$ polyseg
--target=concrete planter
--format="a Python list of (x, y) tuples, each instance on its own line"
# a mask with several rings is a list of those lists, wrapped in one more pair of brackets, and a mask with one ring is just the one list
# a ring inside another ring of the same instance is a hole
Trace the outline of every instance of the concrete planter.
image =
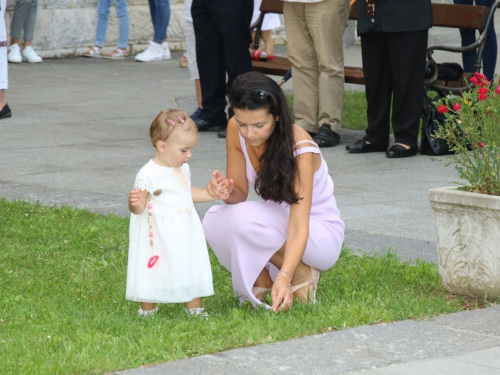
[(460, 191), (455, 188), (439, 188), (429, 190), (429, 199), (436, 215), (438, 243), (438, 270), (443, 286), (451, 293), (476, 297), (483, 299), (490, 299), (500, 296), (500, 197)]

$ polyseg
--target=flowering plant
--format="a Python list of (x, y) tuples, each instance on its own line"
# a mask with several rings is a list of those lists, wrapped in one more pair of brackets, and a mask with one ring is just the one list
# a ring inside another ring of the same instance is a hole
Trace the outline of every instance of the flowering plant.
[(444, 139), (454, 154), (449, 156), (452, 161), (446, 165), (455, 164), (459, 177), (467, 181), (471, 185), (461, 188), (464, 190), (484, 194), (500, 196), (500, 77), (495, 89), (492, 83), (482, 74), (476, 72), (470, 81), (474, 87), (470, 90), (462, 93), (462, 98), (445, 98), (439, 100), (437, 110), (445, 116), (444, 125), (440, 125), (435, 133), (436, 137)]

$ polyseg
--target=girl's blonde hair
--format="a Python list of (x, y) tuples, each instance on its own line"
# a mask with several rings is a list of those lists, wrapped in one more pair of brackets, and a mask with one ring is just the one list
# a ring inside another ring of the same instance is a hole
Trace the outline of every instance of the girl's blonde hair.
[(182, 131), (199, 133), (196, 125), (187, 114), (179, 110), (173, 109), (167, 109), (169, 110), (164, 110), (158, 114), (151, 124), (149, 131), (149, 135), (153, 146), (155, 147), (159, 141), (165, 142), (172, 133)]

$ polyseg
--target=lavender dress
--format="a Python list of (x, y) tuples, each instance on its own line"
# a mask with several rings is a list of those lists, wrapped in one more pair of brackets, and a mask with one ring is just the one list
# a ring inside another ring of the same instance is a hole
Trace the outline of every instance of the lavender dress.
[[(262, 302), (254, 297), (252, 290), (255, 280), (266, 266), (273, 278), (277, 272), (276, 267), (268, 262), (286, 241), (290, 209), (289, 204), (261, 200), (259, 201), (246, 201), (238, 204), (218, 205), (211, 207), (203, 219), (203, 226), (206, 238), (221, 264), (231, 273), (234, 293), (239, 297), (241, 302), (248, 300), (256, 307)], [(344, 223), (341, 219), (333, 194), (334, 190), (333, 182), (328, 173), (326, 162), (322, 158), (322, 164), (314, 175), (311, 213), (309, 224), (309, 237), (302, 261), (308, 265), (323, 270), (331, 268), (339, 257), (344, 237)], [(254, 185), (256, 174), (250, 161), (244, 139), (240, 136), (241, 147), (246, 161), (246, 173), (249, 182)], [(315, 146), (303, 147), (293, 152), (295, 157), (306, 152), (320, 153), (319, 147)], [(313, 142), (303, 141), (297, 144)]]

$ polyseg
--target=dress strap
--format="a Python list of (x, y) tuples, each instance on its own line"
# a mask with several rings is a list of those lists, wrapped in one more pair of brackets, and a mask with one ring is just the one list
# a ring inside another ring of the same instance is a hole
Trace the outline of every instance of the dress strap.
[(313, 141), (309, 140), (300, 140), (302, 141), (298, 141), (293, 147), (294, 149), (301, 144), (306, 144), (304, 143), (310, 144), (317, 147), (319, 146)]

